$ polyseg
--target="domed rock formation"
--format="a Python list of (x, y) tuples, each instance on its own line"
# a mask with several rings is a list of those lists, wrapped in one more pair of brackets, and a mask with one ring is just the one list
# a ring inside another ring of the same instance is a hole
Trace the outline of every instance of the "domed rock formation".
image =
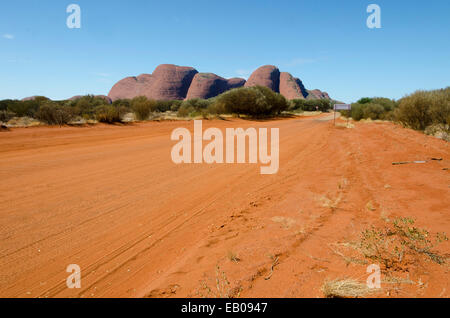
[(245, 79), (241, 78), (230, 78), (232, 79), (228, 79), (228, 87), (229, 91), (231, 89), (242, 87), (245, 85), (246, 81)]
[(113, 101), (120, 99), (131, 99), (138, 96), (145, 95), (145, 91), (149, 91), (152, 78), (152, 75), (148, 74), (143, 74), (137, 77), (128, 77), (121, 80), (115, 84), (109, 92), (108, 97)]
[(130, 99), (139, 96), (145, 96), (149, 98), (160, 100), (169, 100), (174, 99), (181, 100), (185, 98), (193, 78), (198, 73), (193, 67), (182, 67), (174, 65), (165, 64), (163, 65), (159, 65), (152, 74), (143, 74), (137, 77), (128, 77), (115, 84), (108, 95), (113, 101), (119, 99)]
[(248, 80), (245, 84), (245, 87), (260, 86), (264, 86), (269, 88), (278, 93), (280, 92), (279, 88), (280, 82), (280, 72), (278, 68), (274, 66), (270, 65), (266, 65), (259, 68), (253, 72)]
[(308, 90), (308, 95), (307, 99), (331, 99), (327, 92), (322, 92), (322, 91), (318, 89), (313, 89), (315, 90)]
[(290, 100), (293, 99), (305, 99), (308, 94), (303, 84), (300, 79), (294, 78), (291, 74), (283, 71), (280, 75), (280, 93), (286, 98)]
[(120, 99), (131, 99), (138, 96), (146, 96), (147, 98), (159, 100), (180, 100), (196, 98), (200, 98), (205, 99), (214, 97), (230, 89), (241, 87), (264, 86), (284, 95), (288, 99), (329, 99), (328, 94), (319, 90), (314, 90), (310, 91), (306, 90), (301, 80), (285, 72), (281, 73), (277, 67), (270, 65), (262, 66), (252, 73), (248, 81), (241, 78), (236, 78), (226, 79), (211, 73), (198, 73), (193, 67), (183, 67), (170, 64), (164, 64), (158, 66), (152, 74), (145, 74), (135, 77), (127, 77), (116, 83), (109, 92), (108, 97), (113, 101)]
[(229, 89), (228, 81), (221, 77), (211, 73), (197, 73), (194, 77), (188, 91), (186, 99), (191, 99), (195, 98), (206, 99), (214, 97), (224, 92)]
[(174, 65), (164, 64), (158, 66), (153, 73), (149, 94), (151, 98), (158, 100), (181, 100), (186, 98), (189, 88), (194, 77), (199, 72), (191, 67), (183, 67)]

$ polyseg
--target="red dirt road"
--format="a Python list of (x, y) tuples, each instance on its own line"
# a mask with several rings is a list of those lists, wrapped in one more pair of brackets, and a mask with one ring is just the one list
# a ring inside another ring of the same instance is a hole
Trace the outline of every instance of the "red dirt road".
[[(365, 282), (368, 275), (364, 265), (345, 262), (337, 247), (358, 237), (362, 230), (373, 224), (384, 224), (382, 219), (397, 216), (415, 217), (417, 225), (433, 232), (450, 232), (450, 171), (450, 151), (448, 143), (390, 123), (357, 123), (354, 129), (334, 127), (332, 122), (315, 118), (297, 118), (275, 121), (259, 122), (239, 120), (203, 122), (204, 128), (280, 127), (280, 169), (277, 175), (260, 175), (259, 164), (174, 165), (169, 154), (175, 142), (170, 140), (171, 131), (179, 126), (193, 129), (193, 122), (152, 122), (120, 127), (110, 126), (14, 129), (0, 134), (0, 297), (214, 297), (233, 296), (248, 297), (322, 297), (321, 287), (326, 280), (349, 277)], [(401, 273), (410, 283), (391, 284), (383, 280), (383, 291), (379, 296), (404, 297), (450, 297), (449, 266), (424, 262), (409, 273)], [(66, 284), (68, 264), (78, 264), (81, 268), (81, 289), (68, 289)], [(394, 161), (426, 160), (432, 157), (443, 157), (443, 161), (393, 166)], [(438, 248), (446, 255), (450, 250), (447, 241)], [(217, 289), (216, 278), (223, 284)]]

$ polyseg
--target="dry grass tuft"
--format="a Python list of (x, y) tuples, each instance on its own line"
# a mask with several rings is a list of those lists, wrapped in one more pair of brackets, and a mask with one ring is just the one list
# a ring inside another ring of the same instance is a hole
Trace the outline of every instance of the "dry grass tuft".
[(342, 193), (339, 193), (339, 195), (337, 198), (333, 199), (331, 199), (326, 196), (322, 196), (318, 198), (318, 201), (321, 202), (323, 207), (325, 207), (329, 208), (334, 211), (338, 206), (342, 199)]
[(380, 291), (380, 289), (373, 289), (369, 288), (366, 284), (361, 283), (353, 279), (349, 279), (337, 280), (339, 279), (331, 281), (326, 281), (322, 287), (322, 291), (327, 298), (353, 298), (364, 297), (369, 294)]
[(294, 219), (286, 217), (278, 216), (274, 216), (276, 217), (271, 218), (272, 221), (276, 223), (278, 223), (283, 227), (287, 229), (291, 228), (296, 222)]
[(375, 211), (376, 209), (372, 201), (369, 201), (366, 205), (366, 209), (370, 211)]
[(236, 254), (231, 251), (229, 251), (227, 257), (228, 255), (228, 259), (233, 262), (237, 263), (241, 261), (241, 260)]

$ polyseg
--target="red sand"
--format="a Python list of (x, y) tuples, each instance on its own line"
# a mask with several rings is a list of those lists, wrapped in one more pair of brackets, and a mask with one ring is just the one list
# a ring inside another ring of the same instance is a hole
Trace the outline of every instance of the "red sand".
[[(229, 121), (203, 121), (204, 127), (280, 127), (280, 169), (277, 175), (259, 175), (259, 165), (174, 165), (170, 159), (172, 129), (182, 126), (192, 129), (192, 122), (152, 122), (120, 127), (103, 125), (81, 128), (31, 128), (0, 132), (0, 297), (182, 297), (221, 296), (216, 286), (216, 277), (231, 284), (222, 290), (235, 289), (235, 297), (322, 297), (321, 287), (325, 280), (350, 277), (366, 281), (366, 266), (346, 262), (333, 251), (335, 244), (357, 239), (361, 231), (372, 224), (382, 224), (382, 217), (405, 216), (417, 218), (417, 225), (433, 232), (450, 232), (450, 180), (449, 176), (450, 154), (448, 143), (390, 123), (358, 123), (354, 129), (334, 127), (332, 122), (307, 117), (286, 120), (257, 122), (234, 119)], [(378, 296), (405, 297), (450, 297), (449, 267), (424, 262), (408, 274), (413, 284), (399, 284)], [(66, 266), (79, 263), (82, 273), (82, 289), (66, 288)], [(391, 164), (395, 161), (425, 160), (431, 157), (443, 157), (443, 161), (397, 166)], [(322, 204), (327, 199), (339, 201), (335, 210)], [(449, 252), (448, 241), (438, 248), (444, 254)], [(375, 210), (366, 207), (371, 200)], [(275, 258), (279, 261), (270, 272)]]

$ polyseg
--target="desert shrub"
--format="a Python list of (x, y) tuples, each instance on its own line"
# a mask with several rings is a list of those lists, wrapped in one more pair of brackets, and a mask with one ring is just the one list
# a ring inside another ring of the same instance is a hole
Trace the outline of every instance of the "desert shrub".
[(34, 117), (37, 111), (39, 110), (40, 106), (48, 102), (49, 100), (48, 98), (44, 97), (35, 97), (35, 99), (31, 100), (23, 101), (15, 100), (7, 102), (7, 110), (16, 114), (17, 117), (23, 117), (27, 116), (30, 117)]
[(441, 90), (433, 91), (432, 96), (433, 102), (431, 103), (429, 111), (433, 124), (440, 127), (443, 130), (450, 134), (450, 87)]
[(155, 107), (155, 111), (163, 112), (172, 111), (178, 111), (183, 101), (179, 100), (157, 100), (156, 103)]
[(414, 259), (421, 256), (425, 256), (432, 261), (442, 265), (446, 259), (433, 250), (440, 242), (448, 240), (444, 233), (438, 233), (432, 238), (431, 234), (426, 230), (414, 226), (415, 220), (408, 218), (397, 218), (391, 223), (387, 223), (386, 227), (380, 228), (372, 227), (362, 232), (359, 248), (365, 258), (383, 264), (385, 269), (395, 268), (406, 265)]
[(181, 106), (182, 105), (182, 101), (178, 100), (173, 100), (175, 101), (172, 101), (170, 108), (171, 111), (178, 111), (178, 110)]
[(147, 120), (152, 112), (156, 110), (156, 101), (147, 99), (145, 96), (139, 96), (141, 97), (136, 97), (131, 100), (131, 107), (136, 116), (137, 120)]
[(372, 102), (372, 98), (366, 97), (364, 97), (357, 101), (358, 104), (365, 104), (370, 103)]
[(0, 122), (7, 122), (13, 118), (14, 116), (15, 118), (15, 113), (12, 112), (7, 110), (0, 110)]
[(350, 113), (351, 117), (355, 120), (358, 121), (364, 118), (364, 105), (359, 103), (354, 103), (356, 104), (352, 104), (352, 107)]
[(225, 112), (225, 108), (224, 110), (223, 105), (218, 103), (214, 101), (208, 106), (207, 110), (206, 110), (208, 114), (213, 115), (218, 115), (226, 113)]
[(363, 118), (368, 119), (376, 120), (377, 119), (383, 119), (384, 109), (384, 107), (378, 104), (370, 103), (366, 104), (364, 104), (363, 109)]
[(289, 108), (289, 103), (286, 98), (282, 95), (274, 92), (270, 89), (266, 87), (261, 86), (257, 86), (254, 88), (258, 90), (265, 96), (266, 100), (266, 101), (269, 106), (270, 111), (269, 115), (274, 114), (281, 114), (281, 113)]
[(444, 89), (429, 91), (418, 91), (401, 99), (398, 106), (395, 110), (395, 119), (405, 126), (418, 130), (425, 130), (428, 126), (433, 125), (438, 126), (445, 131), (450, 132), (450, 86)]
[(250, 88), (239, 88), (231, 90), (222, 94), (217, 98), (216, 103), (225, 110), (226, 113), (244, 114), (255, 116), (259, 114), (264, 114), (269, 113), (269, 106), (266, 101), (264, 95), (259, 91), (252, 87)]
[[(358, 121), (362, 119), (369, 119), (369, 118), (373, 120), (382, 119), (392, 120), (394, 118), (393, 113), (397, 105), (396, 101), (386, 98), (378, 97), (370, 98), (367, 97), (359, 99), (357, 103), (352, 103), (352, 108), (349, 114), (353, 119)], [(349, 112), (345, 112), (346, 116)]]
[(393, 110), (397, 107), (397, 102), (394, 100), (388, 98), (378, 97), (374, 97), (376, 98), (372, 98), (372, 102), (370, 103), (380, 105), (383, 107), (385, 113)]
[(290, 101), (291, 107), (290, 105), (290, 110), (295, 111), (315, 111), (319, 110), (320, 111), (325, 112), (332, 108), (330, 101), (331, 100), (322, 99), (324, 100), (318, 99), (305, 100), (303, 99), (295, 99)]
[(208, 100), (196, 98), (192, 99), (191, 99), (183, 101), (181, 107), (189, 108), (190, 107), (194, 108), (197, 112), (198, 111), (205, 109), (209, 106), (211, 102)]
[(117, 107), (110, 105), (105, 105), (101, 106), (98, 106), (95, 110), (95, 118), (100, 122), (107, 123), (109, 124), (121, 122), (122, 120), (123, 115), (125, 114), (127, 110), (125, 108), (121, 107)]
[(180, 117), (188, 117), (188, 116), (192, 117), (201, 116), (204, 118), (209, 118), (211, 111), (215, 112), (216, 108), (215, 107), (215, 99), (203, 99), (195, 98), (188, 100), (182, 101), (178, 109), (177, 116)]
[(49, 125), (59, 125), (61, 126), (69, 123), (74, 117), (73, 109), (69, 106), (61, 106), (48, 100), (45, 104), (41, 105), (38, 111), (36, 112), (35, 117), (39, 120)]
[(187, 117), (194, 113), (196, 111), (194, 107), (190, 105), (184, 104), (183, 106), (183, 103), (179, 109), (178, 108), (177, 116), (180, 117)]
[(430, 111), (430, 106), (433, 102), (430, 94), (424, 91), (418, 91), (414, 93), (401, 99), (398, 107), (395, 114), (397, 120), (405, 126), (409, 127), (416, 130), (425, 130), (425, 128), (431, 124), (433, 120)]
[(12, 104), (18, 101), (10, 100), (12, 99), (8, 99), (4, 100), (0, 100), (0, 111), (4, 111), (8, 110), (10, 104)]
[(286, 99), (282, 96), (265, 87), (257, 86), (255, 87), (245, 87), (233, 89), (222, 94), (217, 97), (214, 102), (216, 105), (216, 109), (220, 109), (227, 113), (242, 114), (248, 115), (256, 117), (274, 115), (288, 109), (289, 105)]
[(171, 110), (172, 101), (161, 100), (157, 100), (155, 106), (155, 110), (161, 112), (166, 112), (170, 110)]
[(75, 100), (67, 102), (67, 105), (72, 107), (75, 115), (87, 118), (94, 118), (96, 114), (96, 109), (101, 106), (105, 106), (109, 105), (105, 99), (91, 95), (85, 95)]
[(126, 109), (131, 110), (131, 100), (127, 99), (120, 99), (116, 100), (111, 104), (115, 107), (119, 107), (128, 108)]

